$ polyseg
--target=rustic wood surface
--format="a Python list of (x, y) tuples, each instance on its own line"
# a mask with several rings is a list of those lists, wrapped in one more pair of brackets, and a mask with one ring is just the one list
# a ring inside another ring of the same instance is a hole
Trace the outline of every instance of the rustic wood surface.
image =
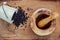
[[(7, 1), (9, 5), (16, 8), (17, 6), (21, 6), (23, 9), (23, 11), (24, 9), (27, 14), (28, 12), (29, 19), (28, 19), (26, 24), (22, 25), (20, 25), (18, 29), (15, 30), (15, 25), (14, 24), (10, 24), (1, 19), (0, 20), (0, 40), (7, 39), (5, 40), (10, 39), (10, 40), (13, 39), (11, 40), (16, 39), (37, 39), (40, 40), (38, 39), (43, 40), (60, 40), (60, 16), (56, 19), (56, 27), (55, 31), (51, 34), (47, 36), (43, 36), (43, 37), (36, 35), (32, 30), (30, 26), (30, 18), (34, 11), (40, 8), (47, 8), (52, 10), (53, 11), (59, 12), (57, 13), (60, 15), (60, 2), (58, 1), (39, 1), (35, 0), (37, 1), (31, 0), (23, 0), (21, 1)], [(27, 8), (30, 8), (30, 10), (27, 10)], [(1, 3), (0, 2), (0, 4), (1, 4)], [(22, 27), (21, 28), (21, 26), (22, 26)]]

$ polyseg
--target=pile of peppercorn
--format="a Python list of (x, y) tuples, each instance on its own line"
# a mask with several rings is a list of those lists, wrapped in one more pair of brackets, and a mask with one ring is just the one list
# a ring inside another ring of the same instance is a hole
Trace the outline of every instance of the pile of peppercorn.
[(15, 24), (17, 28), (20, 24), (22, 24), (26, 22), (28, 18), (26, 14), (25, 16), (25, 11), (20, 7), (19, 6), (17, 13), (15, 11), (13, 16), (12, 19), (13, 21), (14, 19), (13, 24)]

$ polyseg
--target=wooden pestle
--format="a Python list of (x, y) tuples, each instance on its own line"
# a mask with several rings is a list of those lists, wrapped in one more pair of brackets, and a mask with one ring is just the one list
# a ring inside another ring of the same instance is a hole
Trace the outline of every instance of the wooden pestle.
[(57, 13), (53, 12), (54, 13), (50, 13), (52, 14), (48, 17), (44, 19), (39, 21), (38, 24), (39, 27), (42, 27), (52, 20), (56, 18), (58, 15)]

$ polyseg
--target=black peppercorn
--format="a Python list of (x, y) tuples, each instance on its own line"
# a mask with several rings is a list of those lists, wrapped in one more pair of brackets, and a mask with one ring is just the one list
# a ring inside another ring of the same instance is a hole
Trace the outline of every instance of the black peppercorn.
[(25, 11), (20, 7), (18, 5), (19, 9), (18, 7), (18, 12), (17, 13), (15, 12), (12, 18), (13, 21), (14, 19), (13, 24), (15, 24), (17, 28), (20, 24), (22, 24), (27, 21), (28, 18), (26, 14), (25, 16)]

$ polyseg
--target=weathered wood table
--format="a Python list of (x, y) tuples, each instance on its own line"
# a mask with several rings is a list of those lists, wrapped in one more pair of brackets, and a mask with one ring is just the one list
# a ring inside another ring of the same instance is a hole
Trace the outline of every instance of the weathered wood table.
[[(23, 9), (23, 11), (24, 9), (27, 14), (28, 12), (29, 19), (28, 19), (26, 24), (22, 25), (21, 24), (17, 30), (14, 30), (15, 26), (16, 25), (10, 24), (1, 19), (0, 20), (0, 38), (1, 40), (4, 39), (34, 39), (47, 40), (60, 40), (60, 16), (56, 19), (56, 27), (55, 31), (51, 34), (47, 36), (43, 36), (43, 37), (36, 35), (32, 30), (30, 26), (30, 18), (34, 11), (40, 8), (47, 8), (52, 10), (53, 11), (59, 12), (57, 13), (60, 15), (60, 2), (52, 1), (40, 1), (28, 0), (25, 0), (21, 1), (7, 1), (9, 5), (16, 8), (17, 6), (21, 6)], [(28, 8), (33, 9), (31, 10), (27, 10)], [(21, 28), (21, 26), (22, 26), (22, 27)]]

